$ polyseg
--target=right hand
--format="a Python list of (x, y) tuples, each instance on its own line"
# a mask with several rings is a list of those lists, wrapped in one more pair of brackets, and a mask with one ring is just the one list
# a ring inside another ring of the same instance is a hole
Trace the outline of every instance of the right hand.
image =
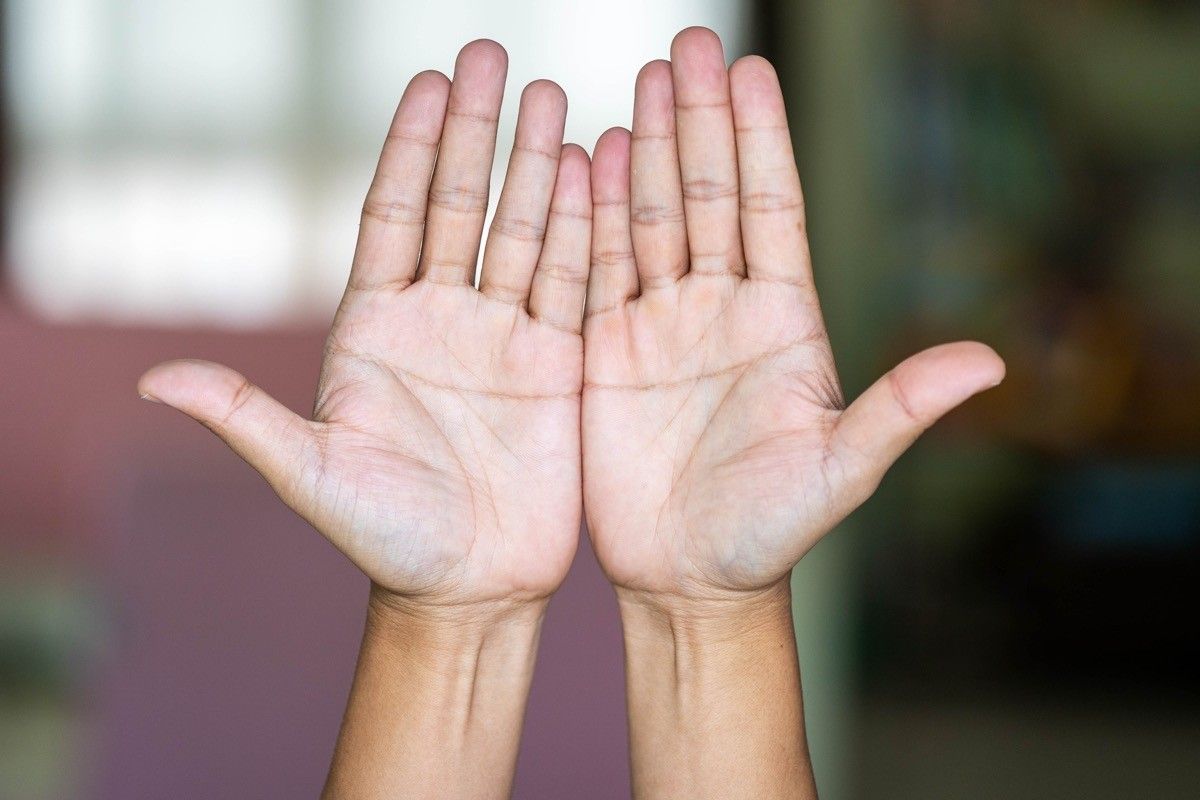
[(845, 407), (809, 264), (803, 200), (779, 83), (768, 61), (748, 56), (726, 69), (721, 43), (712, 31), (694, 27), (679, 34), (671, 47), (671, 62), (648, 63), (637, 79), (633, 130), (612, 129), (597, 143), (593, 167), (595, 220), (587, 321), (583, 407), (585, 498), (589, 527), (599, 559), (618, 588), (654, 601), (748, 597), (779, 586), (802, 555), (873, 492), (887, 468), (934, 421), (970, 396), (999, 382), (1005, 365), (987, 346), (969, 342), (945, 345), (912, 356)]

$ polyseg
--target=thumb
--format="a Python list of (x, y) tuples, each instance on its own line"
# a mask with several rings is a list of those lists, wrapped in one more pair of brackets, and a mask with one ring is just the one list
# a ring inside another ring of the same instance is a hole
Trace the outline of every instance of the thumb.
[(873, 491), (887, 470), (934, 422), (972, 396), (999, 384), (1005, 373), (1004, 361), (989, 347), (977, 342), (959, 342), (933, 347), (908, 358), (877, 381), (849, 406), (840, 418), (832, 433), (831, 453), (847, 473), (863, 481), (863, 499)]
[(313, 434), (309, 424), (238, 373), (222, 365), (196, 360), (178, 360), (159, 364), (145, 373), (138, 382), (138, 392), (144, 398), (174, 407), (211, 429), (240, 456), (259, 472), (278, 490), (284, 478), (293, 475), (304, 458)]

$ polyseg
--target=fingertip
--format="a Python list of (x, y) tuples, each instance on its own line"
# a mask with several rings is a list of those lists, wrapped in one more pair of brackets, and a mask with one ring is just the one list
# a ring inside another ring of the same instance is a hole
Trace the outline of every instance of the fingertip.
[(630, 131), (626, 128), (621, 126), (615, 126), (604, 131), (598, 139), (596, 149), (600, 149), (601, 143), (609, 143), (623, 139), (627, 141), (630, 135)]
[(777, 73), (772, 63), (763, 56), (752, 54), (737, 58), (729, 68), (731, 77), (736, 74), (748, 79), (759, 80), (777, 81)]
[(859, 491), (851, 493), (855, 504), (869, 495), (890, 465), (928, 428), (949, 412), (976, 394), (998, 384), (1004, 376), (1004, 363), (992, 348), (979, 342), (963, 341), (932, 347), (907, 358), (874, 383), (846, 409), (835, 428), (834, 448), (845, 462), (870, 479), (858, 483)]
[(560, 85), (550, 79), (538, 79), (527, 84), (522, 93), (522, 104), (529, 103), (537, 103), (560, 108), (565, 112), (567, 104), (567, 95)]
[(561, 159), (565, 161), (581, 162), (584, 166), (589, 165), (591, 160), (585, 148), (576, 143), (563, 143)]
[(975, 341), (961, 342), (965, 355), (975, 364), (974, 368), (978, 375), (981, 383), (981, 390), (992, 388), (1000, 384), (1006, 376), (1007, 366), (1003, 358), (989, 345)]
[(638, 73), (635, 83), (636, 87), (656, 85), (665, 80), (669, 86), (671, 78), (671, 62), (662, 58), (645, 63)]
[(959, 382), (973, 393), (997, 386), (1006, 375), (1006, 363), (992, 347), (977, 341), (961, 341), (936, 346), (923, 353), (926, 369), (933, 373), (958, 376)]
[(689, 28), (677, 35), (671, 50), (671, 61), (674, 97), (677, 107), (706, 106), (719, 104), (728, 100), (728, 88), (729, 78), (721, 41), (714, 32), (706, 28)]
[(508, 55), (504, 47), (494, 40), (484, 38), (472, 41), (462, 47), (456, 61), (456, 67), (468, 64), (477, 65), (490, 71), (506, 71), (508, 63)]
[(963, 341), (939, 345), (920, 352), (902, 362), (885, 377), (884, 382), (890, 384), (891, 394), (909, 417), (927, 427), (948, 412), (976, 394), (998, 385), (1003, 378), (1005, 369), (1003, 360), (989, 346), (973, 341)]
[(730, 88), (733, 105), (740, 118), (740, 124), (752, 125), (761, 124), (775, 124), (776, 119), (785, 116), (782, 92), (776, 73), (770, 62), (759, 56), (746, 56), (734, 62), (729, 71)]
[(680, 31), (673, 39), (670, 50), (673, 61), (678, 56), (689, 57), (696, 54), (706, 54), (714, 51), (723, 52), (723, 47), (720, 38), (712, 29), (702, 26), (691, 26)]
[(635, 86), (634, 119), (634, 128), (641, 135), (664, 136), (674, 131), (674, 95), (670, 62), (663, 60), (647, 63), (639, 73)]
[(193, 363), (186, 360), (171, 360), (154, 365), (143, 373), (137, 383), (137, 393), (144, 399), (152, 399), (157, 402), (164, 402), (163, 396), (170, 393), (174, 381), (172, 376), (181, 368)]
[(581, 184), (586, 187), (590, 181), (590, 173), (591, 161), (585, 149), (578, 144), (568, 143), (562, 146), (560, 157), (559, 170), (560, 181), (565, 179), (571, 185)]
[(567, 98), (560, 86), (552, 81), (542, 79), (531, 82), (523, 89), (520, 101), (517, 136), (518, 142), (551, 156), (557, 156), (561, 145), (567, 108)]
[(281, 491), (280, 478), (294, 473), (305, 453), (307, 440), (312, 430), (306, 422), (234, 370), (213, 362), (185, 359), (161, 363), (148, 370), (138, 382), (138, 391), (144, 397), (170, 406), (209, 428)]
[(483, 122), (485, 129), (489, 127), (494, 129), (503, 100), (507, 73), (507, 55), (501, 46), (490, 40), (478, 40), (465, 45), (457, 56), (447, 100), (447, 115), (464, 118), (475, 123)]
[(410, 81), (408, 87), (408, 91), (427, 91), (444, 90), (448, 92), (451, 83), (450, 78), (438, 70), (430, 69), (417, 73)]
[(564, 144), (561, 149), (554, 195), (553, 207), (556, 211), (576, 217), (591, 218), (590, 161), (585, 150), (577, 144)]
[(619, 201), (628, 197), (629, 187), (629, 167), (631, 132), (623, 127), (614, 127), (604, 132), (597, 141), (592, 160), (592, 185), (593, 195), (596, 202), (610, 202)]
[(566, 95), (558, 84), (548, 80), (537, 80), (530, 83), (523, 89), (520, 101), (516, 137), (518, 146), (535, 150), (551, 157), (558, 157), (561, 146), (566, 114)]
[(1007, 365), (1003, 358), (996, 352), (992, 351), (996, 361), (996, 368), (994, 369), (990, 384), (988, 388), (993, 388), (1000, 385), (1005, 379), (1007, 375)]
[(416, 125), (433, 120), (438, 120), (439, 124), (447, 104), (451, 86), (451, 80), (441, 72), (434, 70), (427, 70), (416, 75), (411, 79), (402, 96), (393, 120), (406, 125)]
[(137, 392), (144, 398), (174, 406), (187, 405), (204, 390), (214, 385), (234, 392), (246, 381), (241, 375), (226, 367), (207, 361), (192, 359), (177, 359), (160, 363), (152, 367), (141, 376), (137, 385)]
[(136, 391), (141, 399), (157, 403), (162, 403), (162, 400), (158, 397), (154, 386), (155, 380), (154, 375), (161, 365), (157, 365), (145, 371), (139, 378), (136, 384)]
[(598, 163), (606, 164), (628, 158), (631, 138), (631, 132), (626, 128), (618, 126), (606, 130), (598, 139), (593, 152), (593, 165)]

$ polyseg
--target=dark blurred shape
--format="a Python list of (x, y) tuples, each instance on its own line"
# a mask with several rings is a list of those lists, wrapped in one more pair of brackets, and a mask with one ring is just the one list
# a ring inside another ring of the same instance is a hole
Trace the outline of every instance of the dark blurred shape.
[(1200, 745), (1200, 625), (1192, 609), (1200, 606), (1200, 179), (1200, 11), (1194, 4), (1159, 2), (972, 2), (902, 3), (895, 17), (904, 24), (875, 166), (896, 258), (887, 268), (898, 335), (878, 362), (880, 370), (931, 342), (972, 336), (994, 344), (1009, 364), (1007, 382), (948, 420), (898, 466), (866, 513), (877, 532), (866, 550), (861, 787), (863, 797), (1195, 797), (1200, 766), (1183, 755)]

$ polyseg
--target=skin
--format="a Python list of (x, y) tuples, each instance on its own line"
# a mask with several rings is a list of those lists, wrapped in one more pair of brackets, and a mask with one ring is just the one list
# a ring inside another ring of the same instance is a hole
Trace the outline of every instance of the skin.
[(329, 336), (312, 420), (303, 420), (231, 369), (200, 361), (172, 361), (149, 370), (138, 383), (142, 396), (176, 407), (213, 430), (265, 477), (282, 499), (347, 555), (374, 582), (366, 638), (327, 797), (354, 797), (400, 792), (406, 797), (497, 797), (507, 795), (544, 602), (563, 580), (577, 545), (581, 522), (580, 432), (581, 332), (590, 240), (589, 158), (581, 148), (562, 144), (567, 99), (558, 85), (535, 81), (522, 94), (514, 151), (484, 253), (479, 289), (474, 282), (507, 64), (505, 51), (494, 42), (477, 41), (460, 51), (452, 81), (433, 71), (415, 76), (399, 104), (367, 197), (349, 281)]
[(585, 507), (595, 550), (617, 591), (625, 633), (635, 796), (757, 798), (816, 796), (807, 755), (787, 580), (794, 563), (833, 526), (870, 495), (891, 463), (939, 416), (1003, 377), (1003, 364), (988, 347), (968, 342), (933, 348), (904, 361), (846, 408), (813, 286), (800, 188), (778, 82), (768, 62), (750, 56), (727, 69), (719, 40), (711, 31), (689, 28), (674, 39), (670, 60), (648, 63), (636, 81), (633, 131), (610, 129), (596, 145), (593, 162), (575, 145), (561, 145), (567, 103), (560, 88), (544, 80), (525, 87), (505, 188), (486, 244), (478, 289), (474, 283), (507, 59), (499, 44), (478, 40), (460, 52), (452, 82), (433, 71), (415, 76), (399, 105), (366, 202), (349, 282), (329, 336), (313, 419), (302, 419), (228, 367), (197, 361), (168, 362), (142, 376), (140, 394), (179, 409), (213, 430), (267, 479), (282, 499), (352, 559), (373, 581), (364, 643), (325, 797), (505, 797), (509, 791), (545, 602), (566, 576)]
[(778, 80), (769, 62), (751, 55), (727, 68), (720, 41), (711, 31), (693, 27), (676, 36), (669, 61), (647, 63), (636, 81), (633, 129), (606, 131), (593, 155), (594, 250), (585, 324), (585, 381), (582, 400), (584, 496), (587, 520), (597, 555), (618, 592), (625, 626), (635, 790), (637, 797), (814, 797), (805, 749), (787, 583), (792, 567), (818, 540), (874, 491), (887, 468), (934, 421), (968, 397), (1001, 381), (1004, 363), (987, 346), (970, 342), (943, 345), (908, 358), (846, 408), (815, 291), (805, 229), (804, 205)]

